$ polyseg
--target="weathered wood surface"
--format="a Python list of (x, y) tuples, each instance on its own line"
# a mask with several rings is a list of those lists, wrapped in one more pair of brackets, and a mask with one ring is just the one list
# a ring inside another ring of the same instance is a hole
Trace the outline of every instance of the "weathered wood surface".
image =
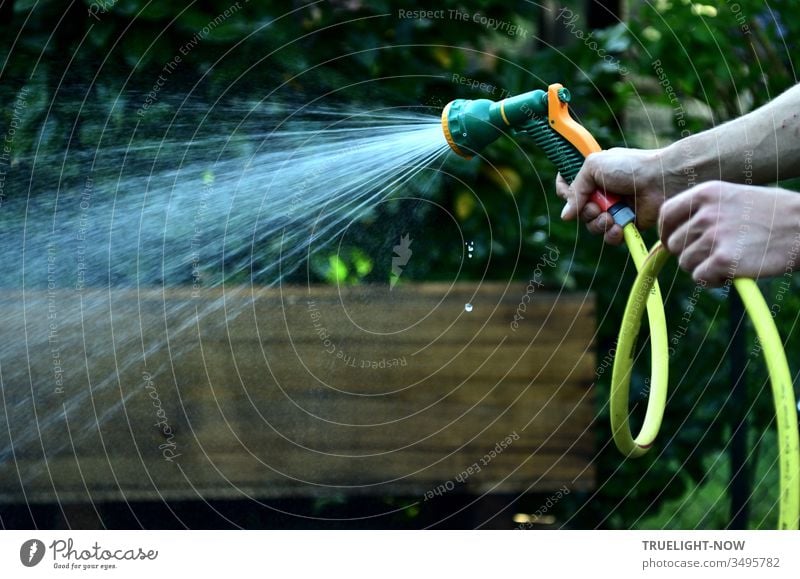
[[(0, 443), (0, 502), (274, 497), (364, 493), (423, 495), (442, 484), (467, 492), (538, 492), (560, 488), (585, 489), (593, 487), (594, 353), (594, 305), (590, 296), (534, 292), (516, 331), (510, 326), (525, 289), (522, 284), (424, 284), (395, 287), (245, 289), (218, 291), (45, 292), (0, 295), (2, 317)], [(498, 442), (517, 438), (492, 456)], [(481, 470), (460, 476), (477, 462)], [(472, 313), (463, 310), (466, 302), (475, 304)]]

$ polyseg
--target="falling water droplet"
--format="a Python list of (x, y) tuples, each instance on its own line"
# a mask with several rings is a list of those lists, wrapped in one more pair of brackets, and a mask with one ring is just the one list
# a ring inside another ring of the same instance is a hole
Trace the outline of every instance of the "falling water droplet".
[(464, 307), (465, 311), (468, 312), (472, 312), (473, 308), (473, 305), (470, 303), (466, 303)]

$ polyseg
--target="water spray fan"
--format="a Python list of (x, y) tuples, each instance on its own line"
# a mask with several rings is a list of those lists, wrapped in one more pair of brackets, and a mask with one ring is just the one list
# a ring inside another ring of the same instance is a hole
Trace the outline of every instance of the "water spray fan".
[[(638, 273), (627, 302), (618, 338), (611, 380), (610, 407), (612, 433), (616, 446), (626, 456), (639, 458), (649, 450), (658, 435), (667, 401), (669, 350), (665, 313), (657, 276), (669, 256), (659, 241), (648, 251), (635, 224), (635, 212), (616, 195), (597, 190), (591, 198), (603, 211), (607, 211), (622, 228), (625, 241)], [(574, 180), (587, 156), (602, 149), (586, 129), (571, 117), (568, 107), (570, 92), (560, 84), (551, 84), (546, 91), (536, 90), (499, 101), (458, 99), (447, 104), (442, 113), (441, 121), (444, 135), (451, 150), (468, 160), (504, 134), (528, 136), (542, 149), (569, 184)], [(798, 419), (791, 376), (781, 340), (767, 304), (753, 279), (735, 278), (734, 285), (741, 296), (762, 346), (770, 378), (776, 413), (780, 462), (780, 509), (778, 526), (782, 529), (797, 529), (800, 516), (800, 441), (798, 437)], [(645, 417), (639, 434), (634, 438), (629, 425), (629, 389), (636, 344), (645, 308), (650, 329), (651, 355), (651, 385)]]

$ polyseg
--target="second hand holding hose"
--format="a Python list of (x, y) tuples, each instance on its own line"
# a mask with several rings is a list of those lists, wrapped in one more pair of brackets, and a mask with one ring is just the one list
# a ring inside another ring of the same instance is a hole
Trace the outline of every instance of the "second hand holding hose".
[[(610, 407), (612, 435), (619, 450), (629, 457), (642, 456), (650, 448), (660, 429), (667, 398), (669, 352), (664, 306), (656, 277), (669, 256), (659, 242), (649, 253), (635, 224), (635, 214), (619, 197), (597, 190), (591, 198), (622, 227), (625, 241), (638, 272), (627, 302), (617, 344), (611, 382)], [(530, 136), (545, 152), (567, 182), (572, 184), (587, 155), (602, 150), (591, 134), (571, 117), (568, 110), (569, 92), (561, 84), (552, 84), (546, 91), (536, 90), (496, 102), (487, 99), (471, 100), (460, 99), (450, 102), (442, 112), (442, 127), (446, 140), (455, 153), (469, 159), (508, 130)], [(780, 529), (797, 529), (800, 516), (800, 443), (798, 439), (797, 414), (791, 377), (781, 341), (764, 298), (752, 279), (736, 278), (734, 283), (754, 324), (766, 358), (776, 411), (780, 462)], [(645, 418), (639, 434), (634, 439), (629, 426), (629, 389), (636, 344), (644, 309), (647, 310), (651, 344), (651, 386)]]

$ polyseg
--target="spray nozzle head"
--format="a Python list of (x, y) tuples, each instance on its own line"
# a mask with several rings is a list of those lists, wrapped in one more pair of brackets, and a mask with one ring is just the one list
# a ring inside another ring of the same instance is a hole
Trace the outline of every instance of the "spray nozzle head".
[(468, 159), (480, 152), (488, 145), (502, 135), (504, 129), (519, 129), (531, 120), (534, 115), (548, 115), (547, 92), (540, 90), (535, 90), (498, 101), (486, 99), (471, 100), (465, 99), (457, 99), (447, 104), (442, 113), (442, 128), (447, 142), (455, 153)]

